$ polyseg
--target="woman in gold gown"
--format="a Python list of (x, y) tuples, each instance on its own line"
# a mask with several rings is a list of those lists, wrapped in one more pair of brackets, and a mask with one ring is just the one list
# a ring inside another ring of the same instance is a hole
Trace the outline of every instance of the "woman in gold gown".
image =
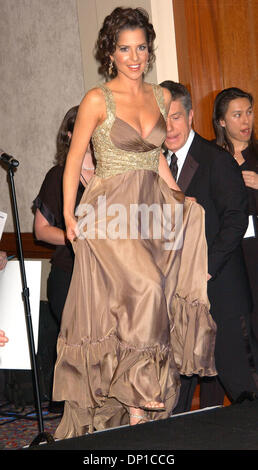
[[(80, 106), (64, 173), (64, 213), (68, 239), (72, 241), (75, 252), (74, 271), (62, 318), (54, 385), (54, 400), (65, 400), (64, 414), (56, 433), (56, 438), (66, 438), (124, 424), (136, 424), (151, 419), (160, 419), (169, 417), (177, 402), (180, 384), (179, 374), (216, 375), (214, 360), (214, 347), (216, 327), (209, 313), (209, 302), (207, 296), (207, 251), (204, 230), (204, 211), (198, 204), (185, 198), (174, 181), (161, 150), (166, 134), (166, 117), (171, 98), (164, 88), (144, 82), (144, 73), (154, 60), (153, 45), (155, 33), (144, 9), (116, 8), (104, 21), (98, 37), (96, 55), (101, 65), (100, 71), (110, 78), (108, 82), (87, 92)], [(82, 159), (91, 137), (97, 163), (95, 175), (83, 194), (76, 219), (73, 214)]]

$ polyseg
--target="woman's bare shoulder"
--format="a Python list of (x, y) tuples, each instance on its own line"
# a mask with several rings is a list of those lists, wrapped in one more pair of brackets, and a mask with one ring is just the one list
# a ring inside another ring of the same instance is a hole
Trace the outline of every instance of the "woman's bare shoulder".
[(79, 106), (78, 119), (86, 119), (87, 122), (91, 118), (96, 124), (96, 125), (104, 120), (106, 115), (106, 111), (105, 98), (103, 92), (100, 87), (96, 87), (91, 89), (86, 93)]
[(98, 106), (102, 106), (104, 103), (104, 97), (103, 92), (100, 87), (94, 87), (87, 92), (81, 102), (81, 105), (85, 105), (85, 104), (89, 105)]
[(164, 99), (167, 110), (169, 109), (172, 99), (171, 93), (170, 92), (167, 88), (161, 87), (163, 92)]

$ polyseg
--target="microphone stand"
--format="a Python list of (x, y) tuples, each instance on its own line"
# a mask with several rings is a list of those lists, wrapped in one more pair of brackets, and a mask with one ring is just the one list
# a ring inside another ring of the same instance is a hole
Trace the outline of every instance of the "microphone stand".
[(39, 434), (32, 442), (29, 447), (37, 445), (41, 442), (51, 443), (55, 441), (49, 433), (44, 432), (44, 427), (40, 395), (39, 381), (34, 339), (31, 316), (31, 312), (29, 298), (29, 289), (27, 285), (26, 275), (23, 251), (19, 219), (14, 180), (14, 168), (18, 168), (19, 162), (13, 158), (8, 161), (3, 162), (8, 168), (8, 174), (11, 190), (12, 202), (13, 206), (18, 248), (18, 257), (20, 266), (23, 290), (22, 293), (25, 309), (25, 317), (28, 337), (28, 341), (32, 370), (32, 374), (34, 381), (34, 397), (36, 401), (36, 405), (38, 420)]

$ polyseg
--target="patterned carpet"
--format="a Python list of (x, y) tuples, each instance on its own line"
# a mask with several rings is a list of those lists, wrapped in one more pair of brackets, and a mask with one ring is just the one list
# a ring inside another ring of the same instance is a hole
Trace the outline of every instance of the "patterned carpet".
[[(18, 450), (30, 445), (35, 438), (40, 434), (39, 419), (34, 407), (30, 406), (20, 409), (15, 409), (13, 405), (7, 404), (0, 404), (0, 450)], [(55, 431), (60, 421), (61, 417), (59, 413), (48, 412), (48, 403), (42, 403), (42, 415), (44, 432), (49, 434), (53, 437)]]
[[(14, 404), (5, 404), (0, 402), (0, 450), (18, 450), (30, 445), (35, 438), (40, 434), (38, 418), (37, 413), (36, 415), (34, 405), (27, 406), (16, 409)], [(42, 409), (42, 413), (44, 432), (49, 434), (53, 437), (56, 429), (61, 419), (61, 414), (48, 411), (49, 402), (41, 403)], [(193, 401), (192, 411), (199, 408), (199, 397), (197, 393)]]

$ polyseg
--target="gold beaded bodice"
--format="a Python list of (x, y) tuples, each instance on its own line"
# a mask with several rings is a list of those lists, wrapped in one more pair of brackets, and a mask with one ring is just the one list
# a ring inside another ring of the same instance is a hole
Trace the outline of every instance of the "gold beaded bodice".
[(106, 105), (106, 112), (107, 116), (104, 122), (94, 130), (92, 137), (95, 157), (97, 162), (96, 171), (96, 175), (103, 178), (123, 173), (129, 170), (145, 169), (153, 171), (158, 173), (159, 159), (162, 144), (166, 136), (166, 112), (162, 88), (160, 86), (152, 84), (154, 94), (161, 112), (159, 119), (150, 133), (146, 138), (142, 138), (140, 134), (130, 125), (116, 116), (116, 107), (112, 92), (107, 86), (101, 85), (100, 87), (104, 94)]

